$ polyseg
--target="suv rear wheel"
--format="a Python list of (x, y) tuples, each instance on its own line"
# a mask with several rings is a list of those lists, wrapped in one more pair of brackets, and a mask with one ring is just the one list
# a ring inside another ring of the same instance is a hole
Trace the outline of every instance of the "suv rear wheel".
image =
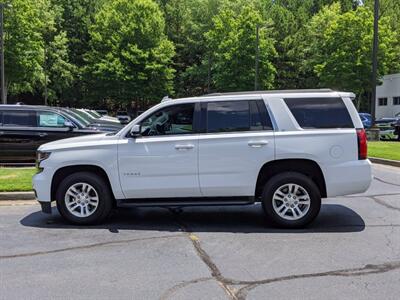
[(112, 196), (107, 184), (102, 177), (90, 172), (78, 172), (67, 176), (60, 184), (56, 193), (56, 197), (57, 207), (61, 215), (70, 222), (76, 224), (94, 224), (102, 221), (110, 214), (112, 207)]
[(285, 172), (274, 176), (265, 185), (262, 196), (262, 205), (265, 212), (274, 224), (280, 227), (289, 228), (301, 228), (305, 226), (315, 219), (319, 212), (321, 204), (321, 198), (319, 189), (313, 181), (308, 177), (300, 173), (294, 172)]

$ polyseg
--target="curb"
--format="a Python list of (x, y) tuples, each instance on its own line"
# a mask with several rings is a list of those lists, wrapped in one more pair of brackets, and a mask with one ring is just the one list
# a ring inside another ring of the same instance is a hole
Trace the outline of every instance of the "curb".
[(396, 167), (400, 167), (400, 161), (385, 159), (380, 158), (368, 157), (369, 160), (373, 163), (387, 165)]
[(35, 200), (35, 195), (33, 191), (28, 191), (30, 192), (0, 192), (0, 201), (5, 200)]

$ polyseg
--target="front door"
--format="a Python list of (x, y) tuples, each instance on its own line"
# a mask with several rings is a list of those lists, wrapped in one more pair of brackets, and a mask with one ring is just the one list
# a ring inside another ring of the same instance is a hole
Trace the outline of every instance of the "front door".
[(200, 196), (200, 192), (198, 176), (198, 137), (195, 126), (195, 104), (177, 104), (162, 108), (143, 120), (141, 124), (141, 136), (136, 138), (130, 137), (125, 137), (118, 143), (118, 158), (120, 182), (126, 198), (148, 198), (193, 197)]
[(201, 192), (205, 197), (244, 196), (254, 196), (258, 173), (265, 163), (274, 159), (275, 152), (274, 145), (274, 135), (271, 122), (263, 100), (235, 100), (233, 101), (212, 101), (202, 104), (202, 128), (206, 133), (199, 136), (199, 176)]
[(77, 134), (73, 132), (73, 130), (65, 125), (66, 119), (62, 116), (55, 112), (50, 111), (46, 111), (37, 111), (37, 118), (38, 128), (37, 126), (38, 135), (41, 137), (40, 144), (48, 143), (53, 141), (77, 136)]

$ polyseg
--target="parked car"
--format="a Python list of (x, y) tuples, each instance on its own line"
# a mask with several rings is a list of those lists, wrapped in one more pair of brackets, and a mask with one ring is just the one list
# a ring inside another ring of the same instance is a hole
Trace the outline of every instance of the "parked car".
[(351, 100), (355, 94), (327, 90), (285, 91), (221, 94), (165, 101), (149, 109), (120, 131), (114, 135), (101, 134), (88, 137), (80, 137), (49, 143), (40, 147), (38, 153), (38, 164), (40, 172), (34, 176), (33, 185), (39, 202), (44, 212), (51, 213), (51, 202), (56, 201), (59, 212), (68, 221), (77, 224), (91, 224), (103, 221), (114, 207), (125, 206), (241, 205), (260, 202), (269, 219), (279, 226), (293, 228), (303, 227), (315, 219), (319, 212), (322, 198), (365, 192), (371, 183), (371, 165), (367, 157), (367, 144), (365, 131), (359, 116)]
[(80, 122), (66, 114), (61, 109), (42, 106), (16, 105), (0, 105), (0, 163), (9, 163), (34, 162), (36, 157), (36, 150), (41, 145), (56, 140), (82, 135), (94, 134), (104, 132), (98, 128), (92, 128), (84, 126)]
[(117, 120), (113, 120), (105, 119), (93, 116), (85, 110), (83, 109), (69, 108), (73, 111), (78, 114), (82, 117), (88, 120), (92, 123), (100, 123), (114, 125), (119, 126), (121, 125), (119, 121)]
[(113, 122), (106, 120), (96, 119), (85, 113), (77, 109), (73, 108), (67, 108), (73, 113), (74, 113), (79, 116), (87, 122), (93, 126), (101, 126), (113, 129), (114, 131), (116, 130), (120, 130), (123, 126), (123, 125), (119, 123)]
[(103, 116), (107, 116), (108, 115), (108, 111), (106, 110), (99, 109), (94, 111), (98, 112), (97, 113)]
[(122, 123), (117, 119), (117, 118), (109, 116), (103, 116), (99, 114), (95, 111), (94, 110), (82, 109), (78, 109), (78, 110), (83, 112), (87, 114), (90, 118), (92, 118), (95, 120), (104, 120), (108, 122), (110, 122), (117, 123), (118, 125)]
[(86, 127), (95, 128), (101, 130), (105, 132), (113, 132), (118, 131), (122, 128), (121, 124), (106, 123), (102, 122), (103, 123), (95, 122), (97, 121), (90, 118), (89, 118), (84, 115), (79, 114), (73, 110), (69, 108), (58, 108), (63, 111), (67, 114), (72, 118), (76, 119)]
[(122, 124), (126, 124), (130, 122), (131, 121), (131, 117), (128, 115), (127, 111), (118, 111), (116, 115), (116, 116), (121, 123)]
[(380, 119), (375, 121), (375, 125), (379, 128), (379, 133), (381, 141), (382, 140), (391, 140), (396, 138), (395, 129), (394, 125), (398, 119), (399, 118), (382, 118)]
[(397, 137), (397, 140), (400, 141), (400, 116), (394, 124), (394, 129), (395, 127), (394, 133)]
[(365, 128), (367, 129), (372, 127), (373, 123), (373, 119), (371, 114), (367, 113), (359, 113), (359, 115), (364, 127)]

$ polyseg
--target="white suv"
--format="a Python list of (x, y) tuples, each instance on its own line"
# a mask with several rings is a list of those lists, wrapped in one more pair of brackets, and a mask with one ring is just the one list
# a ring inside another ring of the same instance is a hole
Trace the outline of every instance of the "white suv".
[(279, 226), (292, 228), (305, 226), (318, 215), (322, 198), (365, 192), (371, 181), (371, 165), (367, 157), (366, 135), (361, 121), (352, 101), (354, 94), (327, 90), (298, 90), (223, 94), (164, 101), (145, 112), (116, 134), (102, 134), (66, 139), (42, 145), (38, 152), (38, 163), (39, 173), (34, 176), (34, 189), (44, 212), (51, 213), (51, 201), (56, 201), (59, 212), (68, 221), (78, 224), (91, 224), (103, 221), (114, 207), (121, 205), (150, 206), (223, 205), (253, 204), (260, 201), (269, 219)]

